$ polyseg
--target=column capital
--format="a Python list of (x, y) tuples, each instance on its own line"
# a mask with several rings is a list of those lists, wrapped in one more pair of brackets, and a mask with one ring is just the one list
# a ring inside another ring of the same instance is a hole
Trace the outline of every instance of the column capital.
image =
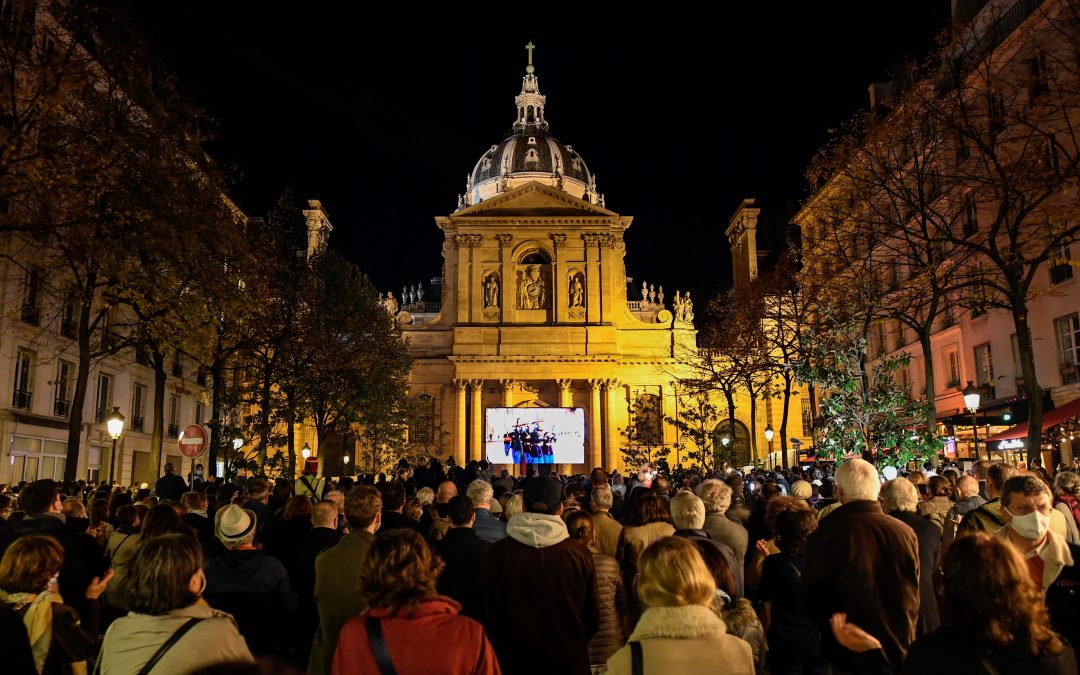
[(602, 381), (609, 390), (620, 387), (623, 383), (617, 378), (609, 378)]
[(464, 233), (455, 235), (455, 242), (458, 248), (473, 248), (481, 246), (483, 238), (481, 234)]
[(516, 384), (516, 381), (512, 379), (502, 379), (497, 380), (504, 391), (512, 391)]
[(587, 380), (588, 385), (591, 390), (599, 390), (604, 384), (606, 380), (599, 378), (592, 378)]
[(513, 241), (513, 235), (508, 233), (504, 233), (495, 235), (501, 248), (506, 248), (511, 246)]
[(553, 242), (556, 247), (560, 247), (564, 246), (567, 240), (567, 235), (563, 233), (552, 233), (549, 235)]
[(482, 388), (485, 380), (479, 379), (471, 379), (467, 381), (468, 385), (475, 391), (476, 391)]
[(452, 381), (454, 386), (458, 391), (464, 391), (467, 386), (469, 381), (464, 379), (455, 379)]
[(583, 239), (586, 246), (595, 246), (599, 244), (600, 233), (590, 232), (586, 232), (581, 235), (582, 239)]
[(557, 379), (555, 381), (558, 386), (560, 390), (565, 391), (570, 390), (572, 383), (572, 379)]

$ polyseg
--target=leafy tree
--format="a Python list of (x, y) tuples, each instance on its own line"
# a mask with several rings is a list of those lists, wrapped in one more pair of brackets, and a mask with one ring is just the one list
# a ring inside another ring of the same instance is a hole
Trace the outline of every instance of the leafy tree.
[(872, 363), (867, 354), (868, 342), (860, 320), (831, 305), (819, 307), (820, 323), (804, 337), (805, 355), (795, 370), (800, 381), (822, 388), (825, 393), (820, 405), (820, 415), (815, 431), (818, 435), (818, 455), (841, 462), (850, 455), (859, 455), (871, 461), (902, 467), (909, 461), (936, 456), (943, 446), (934, 433), (934, 427), (924, 427), (926, 403), (912, 400), (908, 392), (899, 386), (894, 371), (907, 364), (907, 356), (887, 357)]
[(689, 440), (690, 445), (684, 440), (680, 442), (680, 450), (707, 474), (712, 473), (717, 467), (733, 465), (735, 459), (733, 446), (725, 446), (721, 443), (717, 443), (716, 427), (721, 418), (718, 408), (712, 403), (708, 391), (692, 390), (687, 392), (680, 392), (678, 396), (679, 406), (675, 417), (666, 416), (665, 420), (679, 431), (681, 438)]
[[(638, 467), (648, 462), (652, 462), (659, 451), (664, 449), (662, 422), (659, 397), (652, 395), (643, 395), (635, 398), (632, 407), (628, 426), (619, 431), (625, 442), (619, 446), (625, 467)], [(665, 451), (665, 458), (669, 453)]]

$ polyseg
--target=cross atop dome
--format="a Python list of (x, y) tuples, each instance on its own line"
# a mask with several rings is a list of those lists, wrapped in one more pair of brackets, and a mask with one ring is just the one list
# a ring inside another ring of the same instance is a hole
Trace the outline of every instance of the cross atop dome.
[(533, 63), (533, 52), (536, 46), (531, 40), (525, 45), (528, 55), (528, 61), (522, 87), (521, 93), (515, 97), (515, 103), (517, 110), (517, 118), (514, 124), (514, 131), (535, 130), (544, 131), (548, 130), (548, 124), (544, 117), (544, 106), (547, 99), (540, 93)]

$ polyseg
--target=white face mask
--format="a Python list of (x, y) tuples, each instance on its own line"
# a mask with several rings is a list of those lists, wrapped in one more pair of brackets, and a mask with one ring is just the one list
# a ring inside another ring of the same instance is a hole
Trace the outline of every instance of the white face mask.
[(1041, 540), (1048, 530), (1050, 523), (1050, 516), (1043, 514), (1037, 510), (1025, 515), (1015, 515), (1006, 508), (1005, 510), (1011, 517), (1010, 525), (1015, 532), (1022, 537), (1032, 540)]

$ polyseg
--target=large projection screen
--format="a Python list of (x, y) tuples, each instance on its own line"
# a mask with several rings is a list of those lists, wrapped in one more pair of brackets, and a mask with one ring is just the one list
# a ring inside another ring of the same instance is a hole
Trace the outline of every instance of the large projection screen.
[(584, 463), (584, 433), (585, 425), (584, 410), (580, 408), (487, 408), (485, 418), (485, 444), (487, 461), (494, 464), (520, 464), (523, 457), (526, 464), (565, 464)]

